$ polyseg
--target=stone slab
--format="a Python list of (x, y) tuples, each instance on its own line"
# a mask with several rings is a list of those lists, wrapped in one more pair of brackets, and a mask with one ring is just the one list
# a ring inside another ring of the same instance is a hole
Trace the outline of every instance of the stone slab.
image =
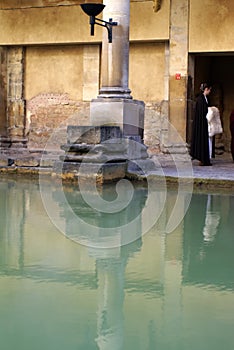
[(122, 136), (122, 132), (118, 126), (75, 126), (71, 125), (67, 127), (67, 140), (68, 144), (98, 144), (112, 139), (115, 140), (121, 140)]

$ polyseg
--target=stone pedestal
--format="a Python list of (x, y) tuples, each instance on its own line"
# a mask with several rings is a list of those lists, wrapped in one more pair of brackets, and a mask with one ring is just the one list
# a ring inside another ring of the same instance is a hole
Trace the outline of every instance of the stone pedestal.
[(111, 126), (100, 126), (95, 127), (91, 126), (68, 126), (67, 131), (67, 144), (62, 145), (61, 148), (65, 151), (64, 155), (60, 156), (60, 161), (55, 163), (53, 171), (54, 176), (58, 175), (64, 179), (79, 178), (80, 181), (94, 181), (97, 183), (101, 184), (118, 180), (125, 177), (126, 171), (126, 146), (123, 141), (122, 133), (119, 127)]
[(117, 98), (98, 98), (91, 101), (90, 108), (90, 116), (91, 124), (96, 126), (105, 125), (115, 125), (119, 126), (122, 132), (124, 137), (140, 137), (141, 142), (143, 142), (144, 124), (144, 115), (145, 105), (143, 101), (134, 100)]
[(125, 137), (119, 126), (68, 126), (67, 131), (67, 143), (61, 146), (61, 150), (65, 151), (64, 155), (60, 156), (60, 160), (54, 164), (53, 175), (68, 179), (74, 178), (76, 180), (88, 182), (91, 181), (101, 184), (108, 182), (118, 181), (126, 176), (127, 172), (146, 172), (154, 168), (154, 163), (148, 158), (147, 147), (141, 141), (140, 136)]

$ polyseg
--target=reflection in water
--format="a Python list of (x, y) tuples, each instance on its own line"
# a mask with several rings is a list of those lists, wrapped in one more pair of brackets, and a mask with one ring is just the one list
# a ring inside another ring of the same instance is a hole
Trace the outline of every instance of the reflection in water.
[[(13, 180), (0, 181), (0, 337), (5, 350), (53, 349), (110, 350), (159, 350), (207, 349), (218, 350), (222, 346), (229, 350), (234, 348), (233, 328), (234, 324), (234, 257), (233, 253), (234, 195), (194, 194), (189, 210), (180, 226), (170, 235), (165, 234), (165, 225), (176, 198), (176, 191), (169, 191), (167, 195), (167, 204), (158, 221), (148, 234), (127, 245), (109, 249), (82, 246), (61, 235), (52, 224), (47, 216), (41, 201), (38, 184), (31, 181), (17, 181)], [(76, 199), (80, 197), (76, 189), (68, 186), (66, 195), (75, 212), (81, 209), (85, 220), (95, 220), (106, 225), (110, 224), (104, 220), (113, 220), (118, 227), (118, 221), (139, 215), (142, 203), (146, 200), (147, 194), (143, 188), (135, 189), (135, 207), (110, 218), (98, 216), (94, 218), (87, 209)], [(65, 229), (73, 224), (67, 218), (65, 209), (58, 206), (59, 211), (55, 214)], [(144, 225), (145, 217), (140, 217), (135, 230), (141, 230)], [(82, 234), (79, 226), (78, 231)]]
[(203, 231), (204, 241), (208, 242), (212, 242), (217, 232), (217, 228), (219, 224), (220, 220), (220, 215), (218, 211), (215, 211), (214, 204), (214, 197), (210, 194), (208, 194), (207, 197), (206, 216), (205, 221), (205, 225)]
[[(65, 192), (65, 196), (70, 209), (71, 207), (73, 214), (80, 218), (80, 223), (78, 226), (76, 221), (71, 219), (68, 211), (68, 207), (66, 204), (59, 202), (60, 206), (60, 213), (64, 218), (66, 236), (80, 243), (81, 242), (92, 247), (110, 247), (123, 245), (127, 242), (134, 241), (141, 237), (142, 227), (142, 221), (141, 212), (145, 205), (147, 196), (147, 188), (138, 188), (134, 192), (130, 205), (125, 206), (125, 202), (121, 211), (111, 213), (99, 211), (94, 208), (89, 206), (85, 201), (82, 194), (80, 192), (72, 190)], [(112, 203), (116, 196), (115, 185), (110, 185), (101, 189), (99, 194), (106, 203)], [(89, 200), (95, 203), (95, 194), (90, 193), (88, 189), (89, 196)], [(52, 194), (57, 198), (58, 191), (57, 190)], [(90, 225), (87, 230), (86, 222)], [(95, 228), (94, 232), (91, 228)], [(131, 223), (131, 226), (127, 226)]]
[[(202, 284), (205, 286), (213, 286), (217, 288), (230, 289), (234, 289), (233, 268), (233, 245), (234, 241), (233, 230), (234, 216), (233, 218), (234, 202), (234, 196), (208, 195), (194, 195), (189, 211), (185, 218), (184, 247), (184, 268), (183, 279), (185, 283)], [(204, 232), (206, 232), (206, 236), (204, 238)]]

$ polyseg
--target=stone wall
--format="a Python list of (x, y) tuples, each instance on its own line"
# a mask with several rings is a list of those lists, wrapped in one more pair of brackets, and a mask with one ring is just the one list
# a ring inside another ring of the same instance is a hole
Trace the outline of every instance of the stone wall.
[[(58, 44), (95, 43), (100, 43), (102, 39), (102, 28), (98, 26), (95, 27), (95, 36), (90, 36), (89, 18), (82, 11), (80, 7), (81, 0), (56, 0), (52, 1), (46, 0), (45, 1), (39, 0), (1, 0), (0, 7), (0, 25), (3, 29), (0, 32), (0, 45), (12, 45), (49, 44), (54, 43)], [(139, 2), (131, 2), (131, 21), (130, 36), (131, 40), (167, 40), (169, 31), (169, 0), (163, 0), (160, 11), (155, 12), (153, 6), (155, 2), (147, 0)], [(139, 20), (139, 14), (141, 14), (141, 20)]]
[[(27, 122), (26, 126), (28, 141), (28, 147), (31, 149), (43, 149), (47, 144), (53, 134), (54, 133), (58, 133), (59, 128), (64, 129), (68, 124), (74, 123), (77, 125), (89, 125), (89, 103), (86, 102), (70, 100), (66, 94), (51, 94), (42, 94), (38, 95), (27, 102)], [(48, 148), (59, 149), (60, 147), (61, 143), (56, 138), (55, 142), (50, 140)]]
[[(66, 120), (74, 115), (77, 116), (72, 120), (77, 125), (89, 125), (89, 102), (98, 95), (99, 78), (100, 50), (98, 45), (74, 45), (70, 46), (66, 45), (60, 46), (27, 47), (26, 55), (24, 91), (26, 102), (26, 119), (25, 134), (28, 139), (28, 148), (44, 148), (48, 139), (55, 129), (62, 123), (66, 123)], [(158, 148), (160, 141), (160, 127), (161, 119), (160, 114), (161, 102), (165, 96), (166, 83), (164, 83), (165, 59), (165, 43), (133, 43), (130, 49), (130, 86), (134, 98), (143, 99), (147, 104), (145, 120), (145, 141), (151, 148)], [(148, 84), (149, 80), (153, 86)], [(145, 65), (141, 67), (143, 61)]]
[[(51, 139), (53, 132), (58, 133), (59, 128), (63, 129), (72, 123), (74, 125), (90, 125), (89, 115), (90, 111), (90, 103), (88, 102), (76, 101), (70, 100), (66, 94), (41, 94), (28, 101), (26, 106), (27, 110), (27, 118), (26, 129), (28, 140), (28, 147), (31, 149), (42, 149), (45, 147), (56, 149), (60, 149), (60, 143), (54, 143), (50, 140), (48, 146), (47, 142)], [(147, 103), (145, 110), (145, 126), (144, 141), (151, 151), (160, 151), (162, 119), (161, 103)]]
[(150, 150), (156, 152), (160, 151), (161, 145), (161, 129), (162, 125), (161, 108), (161, 104), (159, 103), (146, 103), (145, 108), (145, 122), (144, 139), (144, 143), (148, 146)]
[[(78, 2), (74, 0), (58, 1), (40, 0), (24, 1), (12, 0), (11, 2), (3, 0), (0, 5), (0, 21), (5, 30), (0, 33), (0, 44), (8, 45), (26, 45), (25, 54), (24, 77), (21, 86), (24, 91), (22, 97), (22, 106), (24, 106), (23, 97), (26, 101), (26, 118), (21, 116), (21, 111), (17, 112), (21, 118), (10, 119), (12, 133), (21, 131), (14, 126), (25, 126), (24, 133), (27, 137), (29, 147), (42, 148), (55, 128), (69, 116), (77, 113), (77, 124), (89, 123), (89, 114), (87, 110), (87, 103), (81, 101), (89, 101), (97, 96), (100, 76), (100, 49), (99, 44), (102, 37), (102, 29), (96, 25), (95, 36), (91, 38), (87, 15), (82, 12)], [(163, 0), (163, 6), (159, 7), (160, 1), (143, 0), (145, 1), (131, 1), (131, 19), (130, 36), (133, 41), (131, 62), (132, 72), (130, 78), (134, 97), (158, 105), (164, 95), (164, 88), (160, 84), (164, 79), (164, 56), (162, 43), (150, 43), (156, 39), (168, 40), (169, 30), (169, 0)], [(158, 126), (158, 106), (155, 114), (151, 111), (146, 115), (147, 141), (152, 145), (158, 138), (157, 133), (154, 129), (155, 122)], [(16, 22), (18, 30), (12, 30)], [(141, 13), (141, 21), (139, 21), (139, 13)], [(152, 119), (153, 127), (149, 126)], [(134, 44), (139, 41), (139, 46)], [(151, 85), (147, 84), (151, 80)], [(13, 114), (13, 109), (9, 109)]]

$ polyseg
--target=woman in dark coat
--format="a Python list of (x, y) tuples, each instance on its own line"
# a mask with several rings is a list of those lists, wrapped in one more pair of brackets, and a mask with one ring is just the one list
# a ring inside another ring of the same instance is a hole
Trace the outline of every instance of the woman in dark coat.
[(202, 83), (200, 87), (201, 92), (198, 97), (196, 103), (193, 123), (191, 147), (190, 154), (192, 159), (196, 159), (200, 161), (200, 165), (208, 166), (213, 164), (210, 163), (209, 148), (208, 124), (206, 117), (208, 110), (208, 102), (207, 97), (211, 91), (211, 87), (206, 83)]
[(231, 139), (231, 152), (233, 160), (234, 162), (234, 109), (231, 113), (230, 118), (230, 123)]

